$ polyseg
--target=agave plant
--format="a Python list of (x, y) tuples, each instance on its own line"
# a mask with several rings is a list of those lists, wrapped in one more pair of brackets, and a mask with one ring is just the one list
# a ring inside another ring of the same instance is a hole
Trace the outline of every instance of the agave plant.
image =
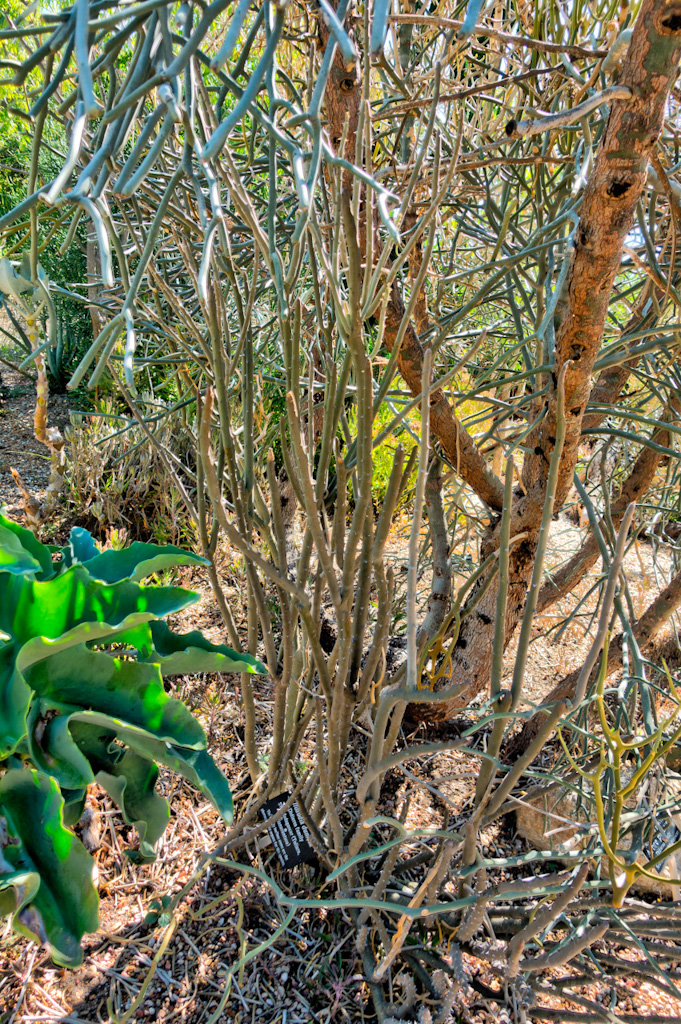
[(164, 677), (192, 672), (267, 671), (255, 658), (207, 641), (198, 630), (182, 635), (174, 633), (162, 619), (196, 601), (199, 595), (179, 587), (145, 586), (141, 581), (156, 572), (178, 565), (206, 564), (204, 559), (175, 547), (136, 543), (121, 551), (100, 551), (88, 531), (75, 527), (65, 548), (42, 545), (29, 531), (0, 514), (0, 884), (0, 915), (11, 915), (15, 931), (48, 945), (56, 963), (76, 967), (82, 960), (80, 938), (98, 927), (98, 896), (92, 881), (93, 861), (72, 829), (82, 815), (88, 786), (97, 781), (117, 804), (126, 823), (134, 825), (139, 837), (138, 859), (150, 859), (169, 819), (169, 804), (156, 788), (160, 764), (172, 769), (196, 785), (228, 823), (233, 815), (229, 784), (208, 754), (203, 729), (182, 702), (165, 694)]

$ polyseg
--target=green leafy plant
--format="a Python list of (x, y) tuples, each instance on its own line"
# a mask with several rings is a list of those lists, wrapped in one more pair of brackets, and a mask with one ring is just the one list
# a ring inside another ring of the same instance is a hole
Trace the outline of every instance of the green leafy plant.
[(97, 781), (118, 805), (126, 823), (136, 826), (140, 847), (130, 855), (149, 860), (169, 820), (169, 804), (156, 788), (160, 764), (171, 768), (199, 787), (227, 822), (232, 819), (232, 801), (228, 783), (207, 752), (205, 732), (182, 702), (165, 694), (164, 677), (187, 672), (265, 672), (264, 666), (253, 657), (207, 641), (199, 631), (176, 635), (162, 619), (196, 601), (199, 595), (178, 587), (145, 586), (141, 581), (154, 573), (179, 565), (206, 564), (204, 559), (175, 547), (136, 543), (122, 550), (100, 551), (88, 531), (74, 527), (67, 547), (44, 546), (27, 530), (0, 514), (0, 770), (4, 769), (0, 779), (0, 915), (12, 915), (14, 930), (49, 946), (55, 962), (73, 967), (81, 962), (80, 939), (98, 927), (98, 896), (92, 882), (92, 860), (71, 828), (82, 815), (88, 785)]

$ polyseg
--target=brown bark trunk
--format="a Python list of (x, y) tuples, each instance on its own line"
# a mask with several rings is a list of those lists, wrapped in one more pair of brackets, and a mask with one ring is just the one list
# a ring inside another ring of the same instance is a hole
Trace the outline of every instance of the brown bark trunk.
[(527, 455), (522, 473), (528, 494), (518, 505), (511, 533), (533, 526), (541, 514), (550, 456), (556, 442), (557, 378), (565, 364), (570, 362), (565, 381), (566, 433), (555, 502), (560, 509), (572, 485), (574, 470), (577, 462), (584, 411), (589, 397), (592, 371), (600, 347), (614, 279), (620, 267), (623, 244), (634, 223), (636, 208), (645, 184), (648, 164), (662, 127), (665, 104), (677, 72), (681, 50), (681, 4), (676, 0), (644, 0), (633, 29), (631, 42), (617, 84), (631, 88), (630, 99), (614, 101), (592, 174), (584, 193), (569, 274), (567, 311), (556, 339), (555, 363), (546, 415), (530, 448), (540, 453)]
[[(602, 370), (591, 390), (588, 405), (612, 406), (617, 402), (629, 378), (631, 370), (637, 365), (640, 357), (635, 357), (623, 364), (609, 367)], [(635, 312), (623, 329), (622, 334), (626, 336), (640, 330), (645, 326), (649, 327), (658, 321), (649, 316), (644, 316), (643, 311), (651, 291), (649, 283), (643, 287)], [(606, 412), (592, 410), (584, 413), (582, 424), (582, 434), (587, 434), (598, 427), (607, 416)], [(663, 299), (664, 294), (662, 290), (653, 285), (653, 291), (659, 300)]]
[[(450, 699), (438, 703), (411, 705), (409, 709), (410, 718), (432, 723), (444, 722), (469, 705), (472, 699), (489, 684), (493, 654), (497, 593), (496, 579), (472, 612), (463, 619), (452, 660), (452, 674), (440, 681), (440, 688), (449, 688), (456, 682), (459, 692)], [(506, 609), (504, 647), (508, 644), (522, 616), (528, 584), (533, 570), (538, 535), (536, 532), (512, 547), (509, 563), (509, 585)]]
[[(419, 290), (413, 313), (415, 331), (418, 336), (423, 336), (429, 326), (429, 314), (425, 280)], [(418, 239), (409, 257), (409, 280), (410, 292), (415, 288), (418, 277), (423, 265), (423, 250), (422, 239)], [(418, 214), (411, 208), (405, 216), (404, 231), (409, 232), (417, 224)]]

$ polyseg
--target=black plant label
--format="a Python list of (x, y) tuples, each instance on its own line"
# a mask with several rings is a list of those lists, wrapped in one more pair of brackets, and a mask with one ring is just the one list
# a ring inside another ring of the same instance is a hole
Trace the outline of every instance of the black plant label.
[[(309, 841), (309, 832), (298, 806), (295, 802), (278, 820), (268, 827), (268, 832), (281, 866), (288, 869), (311, 860), (316, 856), (315, 852)], [(290, 793), (283, 793), (266, 802), (261, 809), (261, 815), (265, 821), (272, 817), (276, 812), (289, 798)]]

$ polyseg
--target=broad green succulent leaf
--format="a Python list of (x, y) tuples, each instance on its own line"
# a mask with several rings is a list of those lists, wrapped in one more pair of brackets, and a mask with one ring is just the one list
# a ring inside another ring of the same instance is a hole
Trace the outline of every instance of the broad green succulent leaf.
[(193, 784), (209, 799), (225, 822), (231, 824), (233, 817), (233, 803), (229, 783), (206, 750), (191, 749), (166, 743), (163, 747), (158, 741), (138, 735), (128, 735), (126, 730), (126, 734), (119, 732), (119, 737), (144, 756), (163, 764), (177, 772)]
[(120, 636), (135, 632), (141, 625), (146, 625), (154, 616), (149, 612), (136, 612), (127, 616), (118, 624), (110, 625), (105, 622), (84, 622), (63, 633), (55, 639), (39, 636), (27, 641), (20, 649), (17, 659), (17, 666), (22, 673), (34, 664), (70, 648), (87, 644), (119, 642)]
[(140, 856), (147, 861), (155, 856), (154, 846), (163, 833), (169, 821), (170, 812), (167, 800), (154, 790), (159, 773), (155, 763), (129, 749), (125, 749), (117, 742), (115, 732), (87, 724), (80, 721), (71, 721), (71, 731), (75, 742), (89, 763), (98, 783), (105, 789), (121, 810), (126, 823), (134, 825), (140, 840)]
[(160, 740), (141, 729), (113, 719), (94, 711), (73, 712), (71, 720), (93, 726), (100, 726), (115, 733), (117, 739), (145, 758), (162, 764), (176, 771), (197, 787), (210, 800), (227, 823), (231, 822), (233, 814), (232, 797), (228, 782), (205, 749), (195, 749)]
[(54, 777), (63, 791), (82, 791), (96, 779), (88, 759), (74, 742), (69, 729), (70, 717), (68, 713), (74, 709), (39, 698), (33, 700), (27, 720), (27, 739), (29, 754), (34, 765), (41, 771)]
[[(155, 789), (162, 763), (195, 784), (213, 803), (226, 821), (232, 821), (232, 800), (228, 782), (207, 753), (204, 731), (186, 707), (165, 693), (162, 675), (201, 671), (267, 671), (258, 660), (205, 640), (199, 632), (176, 635), (160, 619), (196, 601), (199, 595), (176, 587), (143, 586), (138, 582), (151, 573), (176, 565), (205, 564), (205, 560), (176, 548), (135, 543), (127, 550), (100, 552), (88, 531), (73, 529), (68, 547), (56, 548), (41, 544), (30, 532), (0, 515), (0, 756), (5, 770), (0, 779), (0, 916), (11, 914), (15, 930), (51, 947), (54, 961), (72, 967), (81, 962), (80, 940), (85, 932), (96, 930), (98, 897), (91, 880), (92, 860), (69, 828), (81, 818), (89, 785), (97, 780), (118, 804), (126, 822), (135, 825), (140, 841), (139, 857), (149, 859), (169, 820), (169, 804)], [(114, 644), (129, 648), (114, 655), (92, 647)]]
[(99, 712), (118, 722), (145, 730), (161, 740), (193, 748), (205, 747), (205, 736), (200, 725), (182, 702), (166, 695), (158, 666), (127, 661), (80, 646), (56, 654), (30, 667), (25, 676), (27, 683), (39, 697), (69, 712), (84, 709)]
[(7, 572), (19, 575), (38, 572), (41, 568), (39, 561), (32, 555), (22, 543), (20, 538), (1, 521), (5, 518), (0, 516), (0, 572)]
[(16, 646), (11, 642), (0, 647), (0, 759), (7, 757), (17, 746), (26, 733), (26, 720), (31, 698), (31, 692), (22, 675), (16, 668)]
[[(39, 541), (32, 532), (6, 517), (0, 513), (0, 525), (16, 537), (18, 541), (29, 557), (33, 558), (39, 564), (39, 569), (36, 573), (36, 579), (48, 579), (55, 574), (50, 548)], [(4, 539), (7, 535), (3, 533), (0, 536), (0, 548), (4, 547)], [(0, 564), (0, 573), (5, 567)]]
[(146, 624), (152, 614), (148, 612), (130, 614), (119, 624), (111, 626), (106, 623), (88, 622), (79, 624), (55, 639), (40, 636), (28, 641), (16, 652), (18, 644), (10, 644), (0, 648), (0, 757), (5, 757), (15, 749), (26, 732), (26, 718), (32, 693), (25, 680), (25, 673), (35, 664), (49, 658), (54, 654), (66, 652), (71, 648), (98, 641), (111, 642), (122, 631), (133, 630), (141, 624)]
[(133, 628), (156, 616), (179, 610), (199, 598), (197, 594), (177, 588), (144, 587), (130, 582), (107, 585), (92, 579), (84, 568), (75, 566), (55, 578), (41, 582), (0, 571), (0, 629), (16, 642), (0, 648), (0, 756), (8, 756), (26, 733), (26, 717), (31, 694), (23, 677), (31, 665), (77, 645), (114, 638), (116, 632)]
[(10, 873), (25, 875), (29, 889), (33, 884), (29, 876), (34, 875), (40, 880), (32, 893), (14, 913), (13, 924), (17, 931), (39, 942), (47, 942), (50, 946), (53, 959), (64, 966), (78, 966), (82, 961), (80, 941), (84, 933), (95, 931), (98, 926), (98, 895), (92, 881), (93, 861), (73, 832), (65, 828), (63, 822), (63, 801), (55, 780), (33, 770), (11, 769), (0, 778), (0, 809), (10, 841), (1, 851)]
[(64, 823), (67, 828), (71, 828), (77, 824), (82, 816), (85, 806), (87, 794), (87, 789), (69, 790), (61, 789), (64, 800), (63, 817)]
[(163, 546), (138, 542), (133, 542), (130, 546), (122, 550), (108, 550), (82, 561), (83, 565), (93, 577), (107, 583), (115, 583), (124, 580), (139, 582), (153, 573), (181, 565), (209, 565), (208, 561), (202, 557), (171, 545)]
[(148, 632), (148, 639), (144, 647), (140, 648), (140, 658), (158, 664), (164, 676), (176, 675), (200, 672), (246, 672), (266, 674), (268, 670), (263, 663), (249, 654), (239, 653), (225, 645), (211, 643), (197, 630), (184, 634), (176, 634), (160, 619), (141, 627), (138, 637), (138, 650), (143, 631)]
[[(114, 620), (137, 600), (139, 604), (152, 606), (146, 611), (132, 613), (111, 625), (107, 622), (82, 622), (60, 633), (57, 627), (55, 638), (37, 635), (22, 645), (17, 642), (0, 647), (0, 757), (5, 757), (13, 751), (26, 733), (26, 717), (30, 701), (31, 691), (25, 680), (25, 674), (33, 665), (86, 643), (114, 640), (119, 632), (134, 629), (152, 618), (157, 610), (163, 613), (163, 604), (180, 607), (196, 599), (198, 595), (175, 588), (146, 588), (133, 584), (120, 584), (113, 588), (94, 583), (102, 589), (129, 591), (118, 596), (121, 600), (111, 602), (109, 613)], [(15, 617), (7, 615), (7, 627), (10, 632), (14, 629), (16, 634), (25, 635), (25, 624), (14, 625)], [(9, 574), (0, 574), (0, 624), (3, 616), (3, 582), (10, 578)], [(40, 586), (48, 587), (67, 577), (58, 577)], [(159, 601), (153, 597), (164, 589), (166, 594)], [(41, 596), (48, 609), (49, 603), (43, 590)], [(50, 628), (50, 620), (46, 619), (45, 627)], [(173, 591), (178, 595), (173, 603)]]
[(79, 563), (83, 563), (99, 555), (100, 550), (89, 531), (83, 528), (77, 527), (73, 527), (70, 532), (68, 548), (63, 549), (66, 562), (68, 552), (68, 565)]
[(114, 640), (116, 644), (123, 645), (130, 649), (131, 654), (136, 654), (138, 661), (147, 661), (152, 649), (152, 640), (149, 625), (150, 619), (147, 617), (138, 623), (130, 625), (130, 628), (123, 628), (117, 631)]
[(155, 856), (155, 846), (167, 827), (170, 817), (170, 808), (167, 800), (154, 790), (160, 772), (155, 764), (129, 749), (112, 772), (100, 771), (95, 778), (120, 808), (125, 821), (135, 827), (139, 837), (139, 853), (142, 860), (153, 860)]
[(39, 875), (33, 871), (13, 870), (3, 856), (0, 861), (0, 916), (5, 917), (15, 914), (34, 898), (40, 884)]
[(54, 639), (83, 622), (101, 622), (120, 626), (125, 617), (135, 612), (146, 612), (150, 617), (167, 615), (180, 610), (198, 599), (198, 594), (175, 587), (146, 587), (128, 581), (107, 585), (91, 577), (83, 566), (77, 564), (49, 581), (39, 582), (0, 572), (0, 628), (8, 633), (22, 644), (38, 636)]

